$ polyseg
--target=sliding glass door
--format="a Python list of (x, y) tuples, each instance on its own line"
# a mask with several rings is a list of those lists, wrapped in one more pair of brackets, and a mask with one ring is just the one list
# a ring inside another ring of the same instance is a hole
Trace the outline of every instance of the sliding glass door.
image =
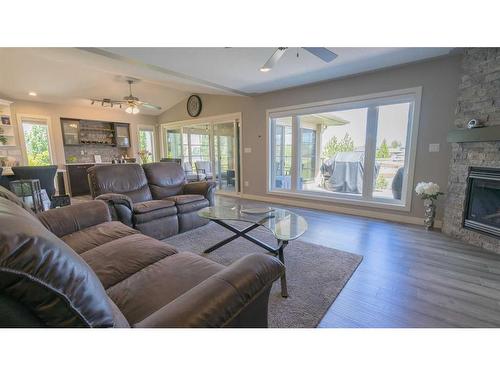
[(216, 191), (222, 193), (235, 194), (239, 192), (239, 119), (230, 119), (222, 118), (215, 118), (211, 121), (178, 123), (174, 124), (166, 124), (162, 126), (163, 131), (164, 143), (163, 157), (174, 159), (180, 159), (189, 181), (204, 180), (211, 180), (216, 182)]
[(217, 181), (217, 189), (226, 192), (235, 192), (237, 183), (236, 166), (237, 155), (236, 150), (236, 130), (235, 123), (228, 123), (214, 124), (213, 130), (214, 138), (214, 155), (215, 169)]

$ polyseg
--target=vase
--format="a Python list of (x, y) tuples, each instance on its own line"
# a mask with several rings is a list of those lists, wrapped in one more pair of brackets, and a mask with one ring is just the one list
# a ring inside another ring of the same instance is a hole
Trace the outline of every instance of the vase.
[(425, 215), (424, 224), (427, 230), (432, 230), (433, 226), (434, 228), (434, 224), (436, 213), (436, 205), (435, 205), (433, 200), (431, 199), (425, 199), (424, 202), (424, 213)]

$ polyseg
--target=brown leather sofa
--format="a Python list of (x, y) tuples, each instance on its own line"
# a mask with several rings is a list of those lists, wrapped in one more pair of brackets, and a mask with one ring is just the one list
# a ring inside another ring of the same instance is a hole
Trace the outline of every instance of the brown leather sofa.
[(173, 162), (162, 162), (142, 165), (132, 164), (98, 165), (88, 169), (90, 190), (93, 198), (106, 201), (112, 210), (113, 218), (139, 230), (143, 233), (154, 238), (161, 239), (204, 225), (209, 221), (196, 215), (198, 210), (213, 204), (215, 183), (211, 182), (200, 182), (186, 183), (184, 171), (181, 166)]
[(249, 255), (226, 267), (198, 255), (187, 252), (179, 253), (172, 247), (165, 243), (146, 236), (120, 222), (112, 221), (108, 207), (104, 202), (98, 200), (51, 210), (35, 215), (9, 191), (0, 187), (0, 327), (263, 327), (267, 326), (267, 308), (269, 292), (273, 282), (282, 274), (284, 267), (276, 258), (262, 254)]

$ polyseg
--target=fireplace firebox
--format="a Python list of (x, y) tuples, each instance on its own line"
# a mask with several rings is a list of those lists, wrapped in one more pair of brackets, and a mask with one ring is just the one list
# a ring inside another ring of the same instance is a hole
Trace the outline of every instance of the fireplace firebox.
[(469, 172), (464, 220), (463, 227), (481, 232), (495, 237), (500, 238), (500, 169), (492, 168), (478, 168), (472, 167)]

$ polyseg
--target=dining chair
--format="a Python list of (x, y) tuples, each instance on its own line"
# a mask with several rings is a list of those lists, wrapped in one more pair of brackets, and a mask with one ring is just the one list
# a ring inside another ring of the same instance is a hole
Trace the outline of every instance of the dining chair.
[(14, 174), (16, 179), (23, 180), (38, 179), (40, 182), (41, 189), (45, 189), (50, 201), (55, 194), (55, 177), (57, 170), (57, 165), (50, 165), (48, 166), (15, 166), (11, 168)]

